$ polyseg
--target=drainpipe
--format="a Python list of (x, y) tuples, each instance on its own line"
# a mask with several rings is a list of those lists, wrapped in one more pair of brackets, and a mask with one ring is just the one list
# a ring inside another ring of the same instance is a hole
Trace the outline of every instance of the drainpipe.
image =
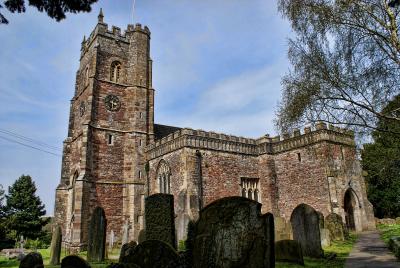
[(198, 199), (199, 203), (199, 212), (203, 207), (203, 184), (202, 167), (202, 156), (200, 151), (198, 150), (196, 150), (197, 163), (198, 167), (198, 171), (199, 179), (198, 183), (199, 187), (198, 192), (199, 190), (199, 195)]

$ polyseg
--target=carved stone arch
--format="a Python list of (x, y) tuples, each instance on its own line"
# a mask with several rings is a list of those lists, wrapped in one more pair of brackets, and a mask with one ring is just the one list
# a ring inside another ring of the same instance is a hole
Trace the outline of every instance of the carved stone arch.
[(362, 230), (362, 225), (361, 220), (362, 214), (361, 210), (362, 206), (360, 202), (360, 200), (357, 194), (353, 188), (349, 187), (345, 192), (343, 199), (343, 206), (346, 226), (349, 230), (360, 231)]
[(163, 193), (170, 193), (171, 191), (171, 172), (169, 164), (163, 159), (159, 162), (156, 173), (156, 177), (158, 188), (158, 192)]

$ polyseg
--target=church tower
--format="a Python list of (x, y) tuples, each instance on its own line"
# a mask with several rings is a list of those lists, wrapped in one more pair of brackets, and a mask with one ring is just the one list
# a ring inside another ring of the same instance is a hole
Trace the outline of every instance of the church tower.
[(122, 35), (120, 28), (113, 26), (111, 31), (103, 20), (103, 14), (101, 9), (96, 27), (87, 39), (83, 39), (81, 48), (80, 65), (76, 75), (75, 92), (70, 105), (68, 136), (64, 142), (61, 177), (60, 183), (56, 190), (55, 221), (62, 227), (63, 239), (67, 247), (76, 250), (84, 249), (87, 245), (88, 229), (92, 212), (97, 206), (104, 210), (107, 221), (107, 236), (113, 231), (116, 240), (136, 239), (143, 227), (144, 199), (146, 178), (145, 163), (145, 147), (154, 139), (154, 90), (152, 86), (152, 62), (150, 58), (150, 30), (146, 27), (142, 28), (141, 24), (129, 25)]

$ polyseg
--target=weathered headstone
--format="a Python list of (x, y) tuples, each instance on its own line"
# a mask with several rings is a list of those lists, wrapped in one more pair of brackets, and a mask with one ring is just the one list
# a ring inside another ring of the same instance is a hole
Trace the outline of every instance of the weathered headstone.
[(178, 259), (178, 255), (174, 248), (173, 248), (168, 244), (162, 241), (158, 240), (147, 240), (142, 243), (138, 245), (134, 248), (133, 253), (125, 257), (122, 263), (130, 265), (134, 264), (142, 268), (167, 267), (172, 263), (176, 263)]
[(214, 267), (239, 267), (243, 268), (258, 267), (274, 267), (274, 237), (273, 218), (271, 214), (261, 215), (261, 204), (255, 201), (241, 197), (227, 197), (218, 200), (210, 204), (201, 210), (199, 219), (195, 226), (195, 234), (193, 254), (193, 268)]
[(310, 205), (302, 204), (297, 206), (292, 213), (290, 221), (292, 226), (294, 240), (298, 241), (301, 245), (304, 256), (319, 258), (323, 256), (323, 251), (321, 246), (320, 225), (320, 218), (318, 214)]
[(146, 233), (144, 229), (143, 229), (139, 231), (138, 238), (138, 243), (141, 243), (145, 241), (146, 239)]
[(87, 256), (87, 260), (90, 262), (100, 262), (104, 260), (105, 255), (106, 233), (106, 220), (104, 211), (101, 207), (96, 207), (93, 212), (90, 222), (89, 229), (88, 245)]
[(173, 195), (167, 194), (153, 194), (155, 195), (148, 196), (145, 200), (145, 236), (146, 240), (154, 240), (154, 239), (163, 241), (171, 246), (176, 249), (175, 227), (174, 204), (174, 199)]
[(293, 238), (292, 230), (290, 222), (288, 222), (282, 217), (274, 217), (275, 238), (275, 241), (284, 240), (289, 240)]
[(119, 259), (120, 264), (121, 263), (126, 262), (125, 258), (130, 255), (133, 254), (134, 249), (136, 248), (137, 244), (135, 241), (131, 241), (131, 242), (124, 244), (121, 248)]
[(301, 246), (298, 242), (299, 241), (291, 240), (282, 240), (275, 242), (275, 253), (276, 261), (295, 263), (302, 265), (304, 265), (304, 261)]
[(124, 245), (125, 244), (129, 242), (129, 223), (127, 222), (125, 222), (123, 226), (122, 244)]
[(28, 254), (21, 260), (19, 267), (20, 268), (44, 268), (43, 261), (41, 254), (36, 252), (32, 252)]
[(74, 255), (70, 255), (63, 258), (61, 262), (61, 268), (90, 268), (90, 266), (85, 260), (78, 256)]
[(114, 243), (114, 231), (112, 230), (110, 231), (109, 242), (109, 250), (111, 251), (113, 249)]
[(330, 246), (331, 244), (331, 242), (330, 233), (328, 229), (323, 228), (321, 229), (320, 230), (321, 242), (321, 246), (324, 247)]
[(325, 228), (329, 230), (331, 240), (338, 240), (343, 241), (345, 237), (344, 233), (344, 226), (343, 221), (341, 216), (335, 213), (330, 213), (325, 219)]
[(60, 226), (55, 226), (54, 230), (53, 231), (50, 249), (50, 265), (56, 265), (60, 264), (61, 247), (62, 239), (61, 229)]

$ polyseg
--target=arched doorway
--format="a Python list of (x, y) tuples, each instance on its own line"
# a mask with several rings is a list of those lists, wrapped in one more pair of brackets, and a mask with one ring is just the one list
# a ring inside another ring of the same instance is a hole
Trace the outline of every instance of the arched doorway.
[(344, 199), (344, 204), (345, 220), (346, 226), (348, 230), (359, 231), (362, 229), (360, 219), (361, 221), (361, 217), (360, 204), (357, 196), (352, 188), (350, 188), (345, 192)]

